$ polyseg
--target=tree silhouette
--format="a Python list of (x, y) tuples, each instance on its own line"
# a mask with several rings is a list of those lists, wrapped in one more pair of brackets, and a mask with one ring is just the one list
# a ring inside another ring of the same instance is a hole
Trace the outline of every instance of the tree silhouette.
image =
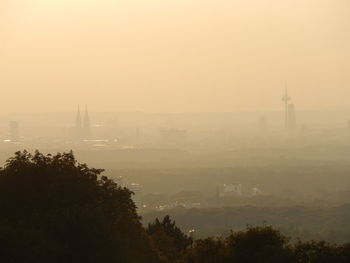
[(346, 245), (340, 246), (329, 244), (324, 241), (320, 241), (318, 242), (314, 241), (304, 242), (299, 241), (296, 245), (294, 249), (295, 254), (296, 258), (296, 262), (301, 263), (326, 263), (330, 262), (335, 263), (343, 263), (350, 262), (350, 244)]
[(257, 263), (255, 262), (266, 263), (294, 262), (294, 257), (290, 246), (288, 245), (287, 238), (282, 235), (279, 231), (275, 230), (268, 226), (264, 226), (262, 227), (249, 227), (243, 231), (233, 232), (225, 238), (209, 238), (202, 240), (197, 240), (194, 245), (193, 249), (185, 256), (185, 262), (190, 263)]
[(157, 217), (154, 222), (148, 225), (147, 232), (151, 237), (159, 251), (171, 262), (175, 262), (181, 258), (192, 243), (192, 239), (184, 234), (176, 225), (175, 221), (172, 221), (168, 215), (166, 215), (161, 222)]
[(258, 262), (265, 263), (292, 262), (292, 255), (290, 247), (288, 245), (288, 239), (278, 231), (269, 226), (264, 226), (262, 227), (249, 227), (244, 231), (233, 232), (225, 239), (226, 247), (226, 256), (228, 262), (240, 262), (251, 263)]
[(281, 263), (345, 263), (350, 262), (350, 244), (338, 245), (312, 241), (290, 244), (288, 239), (278, 231), (269, 226), (257, 227), (249, 227), (243, 231), (232, 232), (226, 237), (201, 239), (192, 244), (192, 239), (184, 234), (167, 215), (161, 220), (157, 219), (144, 230), (131, 197), (133, 193), (127, 189), (119, 187), (113, 180), (101, 175), (103, 170), (90, 168), (86, 165), (77, 162), (72, 152), (53, 155), (44, 155), (37, 151), (34, 155), (24, 151), (15, 153), (0, 170), (0, 262), (12, 263), (75, 263), (79, 262), (90, 263), (96, 262), (107, 263), (166, 263)]
[(192, 250), (189, 251), (185, 257), (184, 262), (191, 263), (225, 263), (226, 258), (225, 257), (226, 252), (226, 248), (224, 243), (222, 239), (216, 239), (209, 237), (210, 238), (196, 240)]
[(75, 262), (124, 262), (128, 263), (149, 262), (158, 262), (158, 256), (141, 224), (131, 197), (132, 193), (127, 188), (122, 188), (106, 177), (100, 175), (104, 170), (88, 168), (87, 164), (78, 164), (72, 152), (53, 155), (43, 155), (37, 151), (34, 155), (25, 151), (15, 153), (15, 156), (9, 159), (0, 171), (0, 262)]

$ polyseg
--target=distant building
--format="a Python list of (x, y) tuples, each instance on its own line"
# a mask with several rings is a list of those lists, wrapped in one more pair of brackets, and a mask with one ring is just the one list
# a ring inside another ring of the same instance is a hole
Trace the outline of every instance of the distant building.
[(293, 103), (290, 103), (291, 99), (291, 98), (288, 94), (287, 87), (285, 90), (285, 94), (282, 99), (285, 105), (285, 127), (287, 131), (292, 131), (296, 129), (296, 119), (295, 108)]
[(88, 114), (87, 106), (85, 107), (85, 111), (83, 119), (82, 119), (79, 105), (78, 108), (76, 117), (75, 126), (72, 130), (71, 135), (71, 136), (76, 139), (89, 139), (91, 136), (91, 129), (89, 113)]
[(80, 131), (82, 128), (82, 122), (81, 118), (80, 107), (78, 106), (77, 114), (76, 119), (76, 124), (75, 126), (76, 130)]
[(19, 141), (19, 125), (17, 121), (11, 121), (9, 125), (9, 130), (10, 140), (13, 141)]
[(87, 106), (85, 106), (85, 112), (83, 122), (83, 134), (82, 134), (85, 139), (89, 139), (91, 135), (90, 119), (88, 111)]
[(241, 196), (242, 194), (242, 185), (240, 184), (224, 184), (223, 187), (223, 195), (234, 195)]
[(262, 191), (256, 187), (253, 187), (251, 190), (252, 197), (253, 196), (261, 195), (262, 193)]

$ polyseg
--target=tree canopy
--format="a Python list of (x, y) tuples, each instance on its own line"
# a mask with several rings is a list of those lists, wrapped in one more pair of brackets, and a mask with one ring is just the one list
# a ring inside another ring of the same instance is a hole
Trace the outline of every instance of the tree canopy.
[(158, 262), (158, 255), (140, 222), (135, 205), (131, 198), (132, 192), (125, 188), (122, 188), (105, 176), (101, 176), (103, 170), (90, 168), (86, 165), (77, 162), (72, 152), (53, 155), (43, 155), (37, 151), (33, 155), (25, 151), (15, 153), (0, 170), (0, 256), (1, 262)]
[(168, 215), (161, 220), (160, 221), (157, 217), (154, 222), (148, 225), (147, 232), (150, 236), (158, 249), (170, 262), (175, 262), (181, 259), (190, 247), (192, 243), (192, 238), (188, 237), (177, 227), (175, 221), (172, 221)]
[(181, 231), (170, 217), (166, 215), (161, 221), (157, 218), (145, 228), (142, 225), (134, 203), (131, 198), (133, 193), (129, 190), (121, 187), (107, 177), (102, 175), (103, 170), (90, 168), (85, 164), (78, 163), (72, 152), (53, 155), (45, 155), (37, 151), (33, 155), (25, 151), (15, 153), (14, 157), (10, 158), (0, 170), (0, 262), (12, 263), (76, 263), (80, 262), (89, 263), (99, 262), (104, 263), (233, 263), (283, 263), (345, 263), (350, 262), (350, 244), (338, 245), (312, 241), (292, 244), (289, 239), (270, 226), (250, 227), (242, 231), (234, 231), (224, 237), (200, 239), (195, 242)]

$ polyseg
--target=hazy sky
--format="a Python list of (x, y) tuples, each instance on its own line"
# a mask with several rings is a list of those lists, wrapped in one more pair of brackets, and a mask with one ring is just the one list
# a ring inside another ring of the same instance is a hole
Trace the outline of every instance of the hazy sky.
[(75, 110), (77, 104), (89, 104), (91, 110), (98, 111), (110, 110), (165, 111), (177, 112), (190, 111), (217, 111), (272, 110), (283, 109), (281, 99), (285, 79), (287, 79), (290, 92), (298, 109), (329, 109), (350, 108), (350, 0), (0, 0), (0, 65), (1, 113), (16, 111), (60, 111)]

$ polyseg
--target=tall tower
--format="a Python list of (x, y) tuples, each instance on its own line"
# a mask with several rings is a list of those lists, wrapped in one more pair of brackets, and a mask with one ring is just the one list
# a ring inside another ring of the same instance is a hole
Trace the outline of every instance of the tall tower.
[(295, 130), (296, 128), (296, 117), (294, 103), (293, 105), (292, 103), (288, 105), (288, 130), (291, 131)]
[(80, 106), (78, 104), (78, 107), (76, 119), (76, 127), (75, 127), (77, 131), (80, 131), (82, 127), (82, 123), (80, 110)]
[(84, 136), (87, 138), (91, 137), (90, 136), (90, 118), (88, 112), (87, 105), (85, 105), (85, 111), (84, 115), (83, 124)]
[(289, 123), (289, 102), (291, 99), (288, 94), (287, 88), (287, 84), (285, 84), (285, 94), (282, 99), (283, 103), (284, 101), (285, 107), (285, 128), (288, 129)]

